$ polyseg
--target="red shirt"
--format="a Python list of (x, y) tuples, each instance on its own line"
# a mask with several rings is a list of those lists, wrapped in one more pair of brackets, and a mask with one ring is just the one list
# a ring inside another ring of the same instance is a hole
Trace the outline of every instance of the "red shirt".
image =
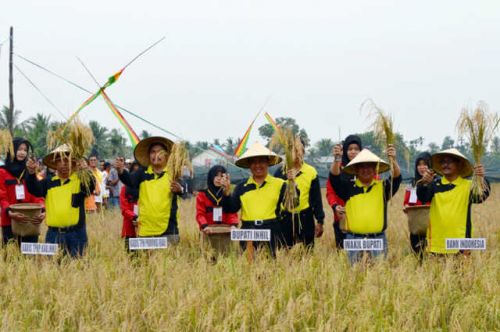
[(136, 216), (134, 212), (134, 207), (137, 203), (137, 200), (134, 200), (131, 196), (126, 194), (126, 187), (124, 184), (121, 189), (119, 198), (120, 200), (120, 206), (123, 219), (121, 236), (122, 238), (129, 237), (136, 237), (135, 228), (133, 224), (133, 221)]
[[(407, 187), (405, 193), (405, 195), (403, 205), (406, 206), (419, 206), (424, 205), (418, 198), (416, 203), (409, 203), (409, 201), (411, 194), (411, 187)], [(430, 202), (429, 202), (425, 205), (430, 205)]]
[[(329, 180), (328, 179), (326, 186), (326, 197), (329, 204), (332, 208), (336, 205), (345, 206), (345, 202), (339, 197), (338, 197)], [(333, 216), (334, 214), (334, 221), (338, 222), (338, 218), (337, 215), (334, 210)]]
[[(212, 200), (209, 199), (204, 191), (200, 191), (197, 195), (196, 202), (196, 219), (201, 230), (203, 225), (209, 225), (216, 224), (213, 220), (213, 208), (215, 205)], [(222, 224), (233, 225), (238, 225), (239, 221), (237, 213), (227, 213), (223, 211), (222, 216)]]
[(16, 199), (16, 186), (18, 183), (18, 179), (5, 169), (0, 167), (0, 201), (1, 215), (0, 226), (11, 226), (11, 218), (8, 216), (7, 209), (10, 205), (20, 203), (37, 203), (44, 204), (44, 199), (36, 197), (30, 194), (27, 189), (26, 184), (24, 179), (20, 181), (24, 187), (24, 192), (25, 198), (21, 200)]

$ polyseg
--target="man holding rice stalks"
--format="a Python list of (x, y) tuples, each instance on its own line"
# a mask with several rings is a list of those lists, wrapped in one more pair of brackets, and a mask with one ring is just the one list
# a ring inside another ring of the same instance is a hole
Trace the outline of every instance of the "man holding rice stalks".
[[(385, 231), (387, 224), (387, 203), (397, 191), (402, 180), (399, 166), (396, 159), (396, 148), (392, 145), (388, 146), (387, 155), (392, 165), (392, 174), (385, 180), (376, 179), (378, 174), (391, 170), (390, 165), (367, 149), (362, 150), (359, 154), (344, 167), (343, 172), (356, 176), (354, 183), (348, 178), (341, 176), (342, 146), (337, 144), (334, 148), (335, 161), (331, 167), (329, 180), (336, 193), (345, 203), (345, 208), (339, 209), (342, 215), (340, 227), (346, 234), (346, 239), (383, 239), (383, 250), (368, 252), (373, 257), (387, 255), (387, 242)], [(348, 251), (348, 257), (351, 264), (361, 260), (363, 256), (363, 251)]]
[[(430, 202), (430, 220), (427, 235), (427, 251), (436, 254), (456, 254), (460, 250), (447, 250), (445, 242), (447, 238), (472, 238), (473, 232), (471, 210), (471, 204), (484, 202), (489, 197), (490, 189), (488, 181), (484, 178), (485, 174), (484, 168), (480, 163), (473, 167), (467, 158), (454, 148), (432, 154), (432, 166), (434, 171), (428, 170), (424, 175), (417, 189), (418, 199), (424, 203)], [(473, 175), (485, 184), (484, 191), (475, 192), (472, 180), (466, 179)], [(435, 180), (434, 170), (443, 177)]]
[[(343, 211), (343, 207), (345, 206), (345, 202), (337, 196), (329, 180), (326, 184), (326, 197), (329, 204), (332, 208), (334, 217), (333, 224), (336, 249), (343, 249), (343, 241), (345, 238), (345, 233), (340, 228), (340, 218)], [(342, 148), (343, 154), (341, 160), (341, 167), (342, 169), (362, 151), (362, 142), (360, 137), (356, 135), (348, 135), (342, 143)], [(341, 176), (345, 177), (353, 183), (355, 180), (355, 176), (341, 172)]]
[(45, 243), (58, 243), (66, 253), (73, 257), (82, 256), (87, 245), (87, 238), (85, 218), (85, 200), (95, 189), (95, 180), (88, 169), (80, 168), (80, 162), (71, 157), (72, 151), (68, 145), (62, 145), (43, 158), (43, 163), (48, 167), (57, 171), (56, 176), (49, 179), (39, 180), (36, 175), (38, 164), (33, 159), (28, 160), (26, 167), (28, 171), (26, 179), (27, 189), (33, 196), (45, 198), (47, 231)]
[[(252, 176), (245, 181), (237, 185), (231, 195), (230, 177), (225, 177), (222, 184), (224, 188), (223, 206), (226, 211), (231, 212), (237, 212), (241, 209), (241, 229), (269, 229), (271, 232), (271, 241), (267, 243), (274, 258), (277, 245), (285, 243), (282, 233), (280, 215), (284, 207), (285, 193), (287, 189), (287, 182), (282, 179), (271, 176), (268, 172), (269, 166), (277, 165), (281, 162), (282, 158), (259, 143), (255, 142), (235, 163), (238, 167), (250, 169)], [(293, 170), (289, 170), (287, 174), (287, 178), (296, 191), (295, 184), (295, 175)], [(246, 243), (241, 242), (242, 249)], [(296, 196), (300, 198), (298, 191)], [(256, 243), (252, 244), (256, 247)]]
[(139, 142), (134, 151), (134, 155), (139, 164), (144, 167), (131, 174), (126, 170), (123, 158), (117, 158), (115, 162), (115, 167), (118, 172), (120, 180), (128, 187), (139, 189), (138, 204), (138, 237), (167, 237), (169, 244), (174, 244), (179, 242), (178, 216), (178, 196), (183, 193), (183, 188), (180, 183), (176, 180), (178, 178), (168, 166), (169, 159), (176, 156), (171, 156), (174, 143), (169, 139), (162, 137), (149, 137)]
[[(319, 179), (316, 169), (310, 165), (304, 162), (304, 154), (305, 152), (304, 143), (297, 137), (295, 148), (298, 152), (294, 154), (294, 166), (293, 170), (296, 175), (295, 181), (300, 192), (299, 205), (295, 208), (293, 212), (285, 211), (282, 214), (282, 231), (287, 246), (290, 247), (301, 241), (306, 247), (311, 248), (314, 246), (314, 238), (323, 236), (323, 226), (325, 215), (323, 209)], [(275, 176), (283, 179), (287, 179), (286, 167), (284, 166), (275, 172)], [(315, 217), (317, 221), (315, 225)]]

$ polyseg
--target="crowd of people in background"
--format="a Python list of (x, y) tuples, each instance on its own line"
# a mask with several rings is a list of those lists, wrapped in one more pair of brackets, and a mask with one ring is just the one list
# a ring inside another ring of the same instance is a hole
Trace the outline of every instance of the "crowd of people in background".
[[(48, 228), (44, 242), (60, 244), (66, 254), (76, 257), (83, 255), (87, 246), (86, 215), (120, 208), (123, 219), (121, 235), (128, 250), (128, 239), (138, 237), (166, 237), (171, 245), (179, 243), (180, 198), (187, 197), (193, 192), (189, 183), (193, 173), (183, 169), (182, 179), (173, 179), (167, 166), (173, 142), (165, 137), (150, 137), (139, 142), (134, 151), (134, 160), (119, 156), (111, 163), (92, 155), (84, 160), (73, 160), (68, 146), (60, 146), (43, 158), (42, 163), (31, 158), (31, 144), (23, 138), (14, 138), (14, 153), (6, 156), (4, 165), (0, 167), (0, 195), (2, 242), (38, 242), (38, 236), (20, 236), (12, 231), (12, 222), (40, 224), (45, 221)], [(269, 166), (282, 165), (282, 157), (257, 142), (235, 161), (236, 166), (249, 170), (250, 177), (234, 185), (228, 171), (221, 165), (214, 166), (208, 172), (206, 188), (196, 194), (196, 214), (183, 220), (196, 220), (201, 234), (209, 235), (213, 224), (223, 224), (244, 229), (257, 229), (270, 230), (271, 240), (262, 246), (269, 248), (270, 255), (274, 258), (278, 249), (287, 250), (300, 243), (309, 250), (313, 250), (315, 239), (322, 237), (325, 216), (318, 174), (315, 168), (305, 162), (303, 157), (296, 157), (292, 167), (280, 166), (272, 176), (269, 172)], [(326, 186), (326, 199), (333, 213), (333, 228), (336, 247), (341, 250), (345, 240), (360, 239), (380, 239), (383, 243), (383, 250), (369, 252), (347, 251), (349, 262), (354, 263), (364, 257), (386, 257), (389, 250), (386, 231), (388, 224), (387, 202), (398, 192), (402, 179), (394, 146), (389, 146), (382, 157), (363, 147), (360, 137), (350, 134), (344, 141), (333, 148), (333, 161)], [(472, 165), (467, 158), (453, 148), (435, 154), (423, 153), (416, 157), (414, 175), (405, 191), (403, 208), (406, 213), (409, 207), (428, 205), (430, 209), (430, 225), (426, 235), (409, 235), (409, 247), (421, 259), (426, 252), (436, 255), (465, 254), (460, 251), (447, 249), (444, 244), (445, 238), (471, 238), (473, 234), (471, 204), (482, 202), (488, 198), (489, 188), (482, 196), (472, 193), (470, 175), (485, 177), (483, 165)], [(11, 208), (18, 203), (36, 203), (41, 205), (40, 214), (30, 218)], [(285, 205), (286, 196), (291, 191), (295, 199), (292, 206)], [(90, 175), (86, 181), (82, 171)]]

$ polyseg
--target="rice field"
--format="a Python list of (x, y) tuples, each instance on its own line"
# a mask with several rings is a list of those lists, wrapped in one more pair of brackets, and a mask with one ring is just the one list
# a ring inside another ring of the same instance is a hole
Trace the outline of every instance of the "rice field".
[(6, 331), (245, 331), (382, 331), (407, 331), (422, 330), (445, 331), (500, 331), (500, 227), (498, 208), (500, 201), (499, 186), (495, 186), (490, 199), (481, 206), (474, 206), (475, 236), (487, 238), (488, 251), (473, 254), (470, 258), (429, 259), (420, 264), (410, 253), (406, 218), (401, 209), (403, 191), (399, 192), (390, 206), (388, 236), (390, 257), (369, 267), (349, 267), (344, 254), (334, 250), (331, 209), (325, 208), (327, 219), (324, 236), (317, 241), (314, 253), (306, 254), (298, 247), (289, 252), (279, 252), (276, 261), (259, 255), (253, 264), (248, 263), (245, 255), (235, 254), (212, 263), (201, 255), (196, 224), (194, 200), (181, 202), (181, 244), (164, 250), (140, 254), (132, 258), (127, 255), (120, 237), (121, 217), (118, 212), (106, 212), (102, 215), (91, 215), (88, 220), (89, 248), (84, 259), (58, 261), (50, 258), (21, 256), (14, 245), (0, 250), (0, 278), (2, 287), (0, 305), (2, 309), (1, 330)]

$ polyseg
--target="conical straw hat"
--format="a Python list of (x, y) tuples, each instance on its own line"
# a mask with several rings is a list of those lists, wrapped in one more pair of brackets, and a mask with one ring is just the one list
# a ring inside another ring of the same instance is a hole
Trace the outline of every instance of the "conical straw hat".
[(64, 144), (60, 146), (59, 146), (43, 158), (43, 163), (48, 167), (52, 169), (56, 169), (56, 161), (59, 156), (64, 155), (69, 156), (71, 152), (71, 149), (69, 145), (65, 144)]
[(152, 145), (158, 144), (162, 145), (166, 148), (166, 152), (169, 154), (171, 151), (174, 143), (170, 140), (164, 137), (156, 136), (152, 137), (149, 137), (142, 140), (138, 143), (134, 150), (134, 156), (135, 158), (141, 166), (145, 167), (149, 166), (150, 162), (149, 150)]
[(269, 161), (269, 166), (278, 165), (282, 160), (282, 158), (261, 144), (256, 142), (234, 163), (238, 166), (242, 168), (249, 168), (249, 160), (254, 157), (268, 157)]
[(443, 175), (442, 169), (440, 161), (442, 157), (446, 156), (450, 156), (455, 158), (459, 160), (459, 172), (460, 176), (465, 177), (470, 177), (473, 173), (473, 168), (471, 164), (467, 158), (455, 148), (444, 150), (436, 153), (432, 155), (432, 167), (438, 174)]
[(343, 172), (348, 174), (355, 175), (356, 169), (356, 165), (367, 163), (374, 163), (377, 168), (379, 174), (390, 170), (390, 166), (389, 163), (380, 158), (373, 153), (367, 149), (363, 149), (359, 154), (344, 167)]

